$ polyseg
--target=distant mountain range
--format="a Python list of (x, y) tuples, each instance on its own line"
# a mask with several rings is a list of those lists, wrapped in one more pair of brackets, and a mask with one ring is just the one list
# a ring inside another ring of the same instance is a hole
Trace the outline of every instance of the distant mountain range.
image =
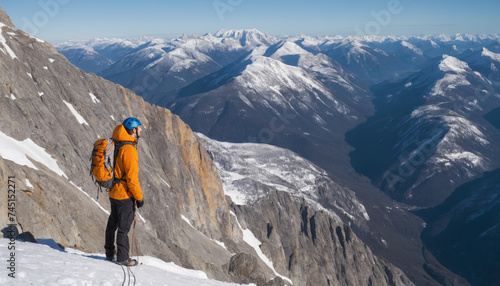
[[(135, 39), (131, 40), (105, 39), (81, 42), (68, 42), (58, 45), (57, 49), (75, 64), (135, 91), (151, 103), (168, 108), (188, 123), (193, 130), (216, 140), (237, 143), (266, 143), (291, 150), (326, 171), (333, 180), (354, 191), (372, 219), (367, 228), (358, 232), (377, 251), (383, 252), (380, 236), (363, 231), (385, 231), (373, 226), (387, 218), (395, 224), (391, 227), (391, 245), (397, 242), (398, 233), (405, 237), (403, 245), (408, 246), (421, 230), (417, 219), (409, 223), (411, 231), (398, 228), (401, 216), (389, 210), (380, 211), (380, 205), (392, 204), (379, 190), (393, 199), (398, 208), (412, 210), (437, 206), (448, 200), (462, 185), (482, 177), (483, 173), (500, 168), (500, 71), (500, 35), (456, 35), (412, 36), (318, 37), (302, 36), (277, 38), (255, 30), (222, 30), (212, 35), (186, 35), (173, 39)], [(467, 271), (452, 263), (452, 254), (443, 255), (432, 241), (433, 236), (425, 236), (429, 249), (448, 266), (466, 277), (473, 285), (477, 285), (479, 269)], [(444, 284), (446, 280), (433, 265), (424, 267), (427, 274)], [(483, 224), (471, 230), (489, 237), (491, 224)], [(470, 253), (465, 244), (459, 244), (463, 253)], [(425, 216), (429, 224), (438, 218)], [(480, 201), (473, 201), (477, 208), (481, 208)], [(425, 251), (419, 254), (429, 258)]]
[[(271, 46), (283, 40), (293, 42), (313, 54), (323, 53), (330, 56), (338, 61), (357, 77), (372, 83), (398, 76), (421, 66), (427, 59), (447, 55), (457, 56), (470, 49), (476, 50), (498, 42), (498, 35), (474, 35), (458, 34), (451, 36), (445, 35), (423, 36), (406, 36), (324, 37), (296, 36), (283, 39), (254, 30), (221, 30), (214, 34), (198, 35), (186, 35), (170, 40), (166, 39), (145, 37), (129, 39), (104, 38), (85, 41), (69, 41), (55, 45), (57, 49), (73, 63), (81, 63), (80, 67), (86, 71), (111, 76), (127, 72), (139, 75), (138, 68), (145, 72), (149, 70), (150, 76), (158, 82), (169, 81), (163, 87), (169, 90), (184, 86), (194, 80), (189, 78), (165, 78), (161, 76), (167, 72), (173, 74), (183, 69), (188, 70), (190, 60), (195, 67), (205, 60), (213, 61), (222, 67), (233, 62), (245, 53), (258, 46)], [(136, 82), (127, 85), (130, 89), (144, 84)], [(96, 60), (106, 62), (94, 68)], [(125, 61), (105, 72), (108, 68), (121, 61)]]

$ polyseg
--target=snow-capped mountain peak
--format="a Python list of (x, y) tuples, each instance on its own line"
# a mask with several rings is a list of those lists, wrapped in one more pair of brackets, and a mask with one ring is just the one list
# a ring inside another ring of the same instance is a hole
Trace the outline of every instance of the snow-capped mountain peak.
[[(289, 99), (283, 98), (283, 91), (288, 90), (300, 93), (300, 101), (304, 102), (303, 108), (308, 105), (317, 100), (325, 106), (333, 106), (339, 113), (346, 114), (350, 111), (344, 104), (341, 104), (334, 99), (332, 95), (325, 86), (306, 71), (300, 67), (290, 66), (272, 58), (261, 56), (253, 56), (251, 64), (247, 65), (243, 73), (235, 79), (249, 89), (266, 96), (266, 98), (280, 105), (286, 106)], [(319, 95), (319, 93), (323, 94), (330, 101), (330, 105), (323, 101)]]
[(459, 74), (464, 73), (471, 70), (468, 64), (454, 57), (446, 55), (443, 55), (443, 59), (440, 63), (439, 65), (439, 69), (444, 72), (451, 72)]
[(492, 59), (493, 61), (500, 62), (500, 54), (494, 53), (490, 51), (486, 48), (483, 48), (483, 50), (481, 54), (481, 56), (488, 57)]
[(241, 45), (244, 46), (248, 45), (251, 46), (265, 45), (269, 46), (277, 42), (278, 40), (277, 38), (263, 33), (256, 29), (231, 30), (221, 29), (214, 34), (215, 37), (224, 38), (232, 38), (240, 41)]
[(138, 38), (123, 39), (117, 38), (97, 38), (89, 40), (71, 40), (55, 45), (58, 50), (71, 49), (79, 48), (86, 49), (98, 50), (102, 50), (114, 45), (119, 46), (125, 48), (136, 48), (141, 45), (156, 40), (149, 37), (140, 37)]
[(309, 52), (305, 50), (294, 42), (289, 40), (283, 40), (277, 44), (273, 46), (272, 46), (267, 50), (266, 55), (275, 58), (284, 56), (297, 55), (308, 54)]
[(267, 51), (267, 47), (263, 46), (258, 46), (246, 55), (242, 62), (244, 62), (250, 60), (251, 62), (255, 62), (258, 58), (262, 57), (266, 52)]
[(418, 55), (423, 56), (424, 54), (421, 49), (418, 48), (414, 45), (408, 42), (403, 40), (402, 42), (401, 40), (401, 45), (411, 50), (417, 54)]
[(369, 46), (365, 44), (359, 39), (353, 38), (355, 39), (348, 39), (343, 41), (341, 45), (335, 49), (343, 49), (343, 57), (345, 57), (347, 61), (347, 64), (354, 63), (359, 63), (367, 60), (378, 64), (379, 62), (378, 58), (370, 51), (373, 51)]
[(366, 52), (367, 51), (363, 48), (368, 48), (368, 46), (364, 44), (358, 39), (353, 39), (355, 40), (350, 40), (346, 42), (344, 42), (343, 46), (349, 47), (349, 52), (352, 54), (365, 54)]

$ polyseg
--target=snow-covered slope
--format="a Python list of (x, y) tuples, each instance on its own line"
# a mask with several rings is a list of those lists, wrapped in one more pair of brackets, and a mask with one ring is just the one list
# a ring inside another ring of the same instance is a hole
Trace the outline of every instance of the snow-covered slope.
[[(471, 69), (468, 64), (454, 57), (445, 55), (435, 63), (422, 71), (394, 85), (381, 85), (377, 91), (379, 109), (377, 114), (367, 122), (349, 134), (348, 139), (357, 149), (351, 155), (354, 164), (358, 170), (373, 179), (375, 183), (398, 200), (420, 205), (431, 205), (441, 202), (459, 185), (498, 165), (499, 150), (496, 142), (500, 135), (496, 129), (486, 122), (482, 116), (494, 107), (500, 106), (500, 98), (489, 80), (479, 73)], [(366, 144), (367, 138), (379, 138), (376, 144)]]
[(500, 88), (500, 48), (495, 45), (490, 45), (479, 50), (475, 50), (467, 52), (461, 55), (460, 59), (467, 63), (471, 68), (478, 71), (490, 81), (496, 88)]
[[(120, 285), (147, 285), (158, 286), (162, 285), (177, 286), (197, 286), (201, 285), (212, 286), (228, 286), (241, 284), (227, 283), (209, 279), (204, 272), (183, 268), (172, 263), (168, 263), (156, 258), (148, 256), (139, 256), (138, 259), (141, 265), (130, 268), (131, 273), (126, 267), (122, 267), (112, 262), (107, 261), (104, 254), (90, 254), (69, 248), (65, 249), (59, 248), (56, 243), (48, 239), (39, 244), (21, 241), (15, 241), (15, 248), (11, 251), (15, 253), (16, 264), (12, 271), (3, 267), (0, 277), (0, 284), (5, 285), (101, 285), (105, 286)], [(0, 245), (2, 257), (10, 257), (6, 251), (10, 239), (0, 238)], [(13, 273), (14, 278), (7, 276), (8, 273)]]
[(215, 71), (222, 67), (211, 58), (197, 49), (195, 43), (198, 39), (189, 39), (181, 43), (172, 42), (165, 40), (156, 39), (147, 43), (140, 49), (131, 53), (113, 65), (108, 69), (103, 71), (102, 74), (105, 78), (112, 80), (130, 88), (137, 93), (142, 95), (147, 99), (152, 102), (156, 96), (162, 95), (171, 90), (185, 86), (194, 80), (200, 77)]
[(386, 79), (395, 77), (401, 70), (407, 69), (395, 55), (377, 47), (358, 39), (346, 39), (323, 52), (333, 59), (337, 61), (358, 78), (364, 81), (371, 83), (378, 82)]
[(269, 47), (263, 55), (280, 61), (290, 66), (294, 66), (299, 67), (309, 72), (324, 85), (328, 88), (330, 92), (334, 94), (348, 104), (356, 105), (361, 100), (359, 95), (366, 92), (367, 87), (362, 84), (351, 74), (347, 72), (338, 62), (333, 60), (329, 57), (322, 53), (313, 53), (306, 50), (296, 43), (290, 40), (283, 40), (276, 44)]
[(129, 39), (105, 38), (92, 39), (87, 41), (77, 40), (73, 40), (58, 44), (54, 47), (62, 54), (73, 64), (81, 68), (86, 72), (99, 73), (108, 68), (115, 62), (120, 60), (130, 52), (146, 42), (148, 38)]
[[(343, 37), (339, 36), (331, 37), (312, 37), (305, 35), (288, 38), (288, 42), (294, 42), (306, 50), (315, 54), (322, 53), (330, 55), (333, 59), (342, 63), (349, 71), (354, 73), (362, 79), (372, 82), (387, 78), (396, 73), (400, 74), (425, 62), (427, 58), (435, 57), (444, 54), (457, 55), (469, 49), (479, 49), (498, 40), (498, 35), (473, 35), (458, 34), (450, 36), (445, 35), (421, 36), (387, 36)], [(184, 35), (173, 40), (155, 39), (145, 37), (134, 39), (95, 39), (88, 41), (69, 41), (55, 46), (62, 53), (73, 63), (87, 71), (99, 73), (130, 54), (134, 54), (139, 50), (162, 42), (165, 53), (177, 48), (203, 53), (219, 65), (224, 66), (234, 61), (245, 52), (249, 51), (258, 46), (265, 46), (269, 47), (279, 42), (279, 38), (265, 34), (255, 29), (246, 30), (220, 30), (214, 34), (196, 35)], [(138, 75), (147, 71), (141, 69), (151, 62), (147, 57), (138, 62), (127, 66), (122, 64), (112, 68), (104, 74), (106, 78), (125, 84), (129, 88), (136, 91), (139, 86), (145, 89), (143, 82), (124, 81), (123, 77), (130, 73)], [(150, 78), (148, 85), (162, 85), (162, 89), (171, 90), (185, 85), (200, 77), (187, 74), (180, 74), (167, 79), (162, 77), (158, 71), (152, 70), (149, 74)], [(152, 95), (154, 89), (148, 89), (147, 93), (141, 89), (141, 95)], [(196, 66), (196, 57), (192, 57), (192, 66)], [(99, 65), (92, 65), (92, 61), (98, 60)], [(169, 68), (165, 67), (161, 71), (168, 72)], [(377, 68), (377, 63), (385, 68)], [(168, 84), (160, 84), (167, 80)], [(198, 69), (203, 70), (202, 64)]]
[[(252, 91), (261, 96), (261, 100), (267, 101), (270, 106), (277, 106), (283, 108), (291, 108), (297, 115), (304, 112), (312, 111), (320, 116), (319, 105), (324, 109), (334, 108), (332, 111), (346, 115), (353, 113), (348, 106), (338, 101), (326, 87), (312, 75), (305, 72), (302, 68), (284, 64), (269, 57), (255, 55), (255, 51), (250, 57), (243, 59), (243, 62), (252, 61), (245, 68), (242, 73), (234, 78), (235, 83), (240, 85), (244, 89)], [(287, 96), (287, 94), (293, 94), (296, 96)], [(295, 100), (299, 104), (294, 104)]]
[(354, 192), (339, 185), (332, 180), (325, 171), (289, 150), (265, 144), (244, 143), (240, 144), (221, 142), (210, 139), (200, 133), (196, 133), (213, 159), (223, 183), (225, 194), (231, 197), (232, 201), (239, 205), (250, 205), (266, 196), (263, 188), (270, 188), (287, 192), (298, 198), (305, 198), (307, 202), (318, 210), (324, 210), (337, 220), (341, 220), (340, 216), (357, 224), (364, 225), (370, 218), (364, 207), (355, 196)]
[(255, 47), (260, 45), (264, 45), (269, 46), (277, 41), (276, 37), (268, 35), (256, 29), (240, 30), (228, 30), (222, 29), (217, 32), (214, 36), (218, 38), (222, 38), (226, 39), (231, 38), (239, 41), (242, 46), (253, 46)]
[(333, 37), (319, 37), (301, 36), (290, 38), (303, 48), (316, 54), (320, 52), (328, 55), (343, 65), (345, 69), (354, 74), (360, 79), (370, 83), (375, 83), (396, 77), (403, 78), (410, 72), (421, 69), (427, 63), (429, 59), (447, 54), (457, 56), (469, 49), (480, 49), (495, 42), (499, 39), (499, 35), (473, 35), (457, 34), (452, 36), (442, 35), (402, 36), (374, 36), (354, 37), (350, 36), (344, 37), (339, 36)]
[(183, 87), (202, 77), (214, 72), (236, 60), (245, 53), (258, 46), (275, 44), (277, 39), (256, 30), (220, 30), (216, 34), (196, 35), (185, 35), (171, 40), (159, 39), (154, 39), (133, 51), (108, 69), (103, 71), (102, 75), (106, 78), (124, 85), (141, 95), (151, 102), (159, 101), (169, 91)]
[(69, 60), (75, 65), (81, 68), (86, 72), (98, 73), (112, 65), (113, 62), (109, 59), (101, 55), (90, 47), (84, 46), (82, 48), (74, 47), (69, 48), (65, 49), (60, 49), (60, 52)]

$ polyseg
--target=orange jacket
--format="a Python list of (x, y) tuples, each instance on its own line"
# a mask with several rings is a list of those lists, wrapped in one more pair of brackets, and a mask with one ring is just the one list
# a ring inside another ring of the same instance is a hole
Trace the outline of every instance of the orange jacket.
[(114, 199), (121, 200), (130, 198), (134, 198), (138, 201), (144, 200), (141, 188), (139, 184), (138, 173), (139, 170), (137, 149), (136, 148), (137, 140), (127, 133), (126, 129), (122, 125), (118, 125), (115, 129), (112, 136), (113, 140), (117, 142), (121, 142), (126, 141), (133, 142), (133, 145), (128, 144), (121, 147), (117, 155), (115, 165), (115, 178), (123, 178), (111, 190), (109, 193), (109, 197)]

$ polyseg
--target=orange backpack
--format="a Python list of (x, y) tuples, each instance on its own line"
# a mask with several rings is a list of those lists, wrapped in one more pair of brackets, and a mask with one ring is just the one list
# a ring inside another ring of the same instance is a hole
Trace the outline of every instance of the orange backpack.
[(114, 170), (116, 157), (121, 146), (129, 144), (132, 145), (132, 142), (116, 142), (112, 139), (109, 143), (106, 139), (102, 138), (97, 140), (94, 144), (94, 146), (90, 160), (91, 161), (90, 174), (94, 182), (98, 187), (97, 200), (99, 196), (99, 191), (102, 191), (103, 186), (109, 191), (115, 184), (122, 179), (115, 178)]

